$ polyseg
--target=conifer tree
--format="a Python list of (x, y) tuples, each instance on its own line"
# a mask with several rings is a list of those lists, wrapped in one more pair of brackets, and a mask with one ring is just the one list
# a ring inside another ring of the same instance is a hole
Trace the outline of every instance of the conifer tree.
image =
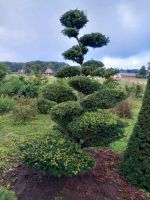
[(133, 133), (130, 139), (128, 146), (121, 163), (121, 169), (122, 173), (126, 179), (130, 181), (131, 183), (135, 185), (146, 189), (150, 192), (150, 78), (149, 78), (145, 92), (141, 110), (139, 114), (137, 122), (134, 128)]

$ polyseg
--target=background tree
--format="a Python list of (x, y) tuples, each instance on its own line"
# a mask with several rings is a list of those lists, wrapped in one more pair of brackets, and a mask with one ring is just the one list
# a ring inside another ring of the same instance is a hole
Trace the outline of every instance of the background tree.
[(140, 75), (145, 77), (147, 75), (147, 71), (145, 66), (142, 66), (139, 71), (139, 75)]
[(143, 101), (141, 110), (138, 117), (138, 120), (134, 128), (133, 133), (130, 139), (128, 146), (121, 163), (121, 169), (122, 173), (126, 178), (128, 180), (135, 185), (146, 189), (150, 192), (150, 79), (149, 77), (148, 81)]

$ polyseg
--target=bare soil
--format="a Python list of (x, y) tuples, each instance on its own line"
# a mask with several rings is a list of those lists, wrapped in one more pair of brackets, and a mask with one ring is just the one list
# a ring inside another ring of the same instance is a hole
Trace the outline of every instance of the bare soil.
[(103, 150), (92, 151), (92, 155), (93, 155), (97, 162), (96, 168), (87, 173), (74, 177), (64, 177), (58, 178), (44, 175), (42, 172), (38, 172), (22, 165), (17, 166), (16, 168), (6, 173), (3, 179), (5, 185), (10, 184), (12, 188), (17, 194), (19, 200), (148, 200), (149, 198), (144, 195), (139, 189), (126, 182), (120, 174), (119, 167), (119, 163), (122, 155), (115, 154), (109, 150)]

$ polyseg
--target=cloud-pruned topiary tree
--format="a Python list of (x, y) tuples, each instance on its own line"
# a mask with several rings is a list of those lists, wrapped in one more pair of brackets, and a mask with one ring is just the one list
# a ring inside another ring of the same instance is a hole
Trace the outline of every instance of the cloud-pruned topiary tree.
[(61, 24), (66, 28), (61, 32), (64, 34), (64, 35), (69, 37), (70, 38), (75, 38), (78, 44), (72, 47), (63, 53), (64, 58), (68, 60), (70, 60), (79, 64), (80, 64), (81, 70), (82, 72), (82, 69), (84, 61), (84, 57), (87, 53), (88, 51), (88, 47), (97, 48), (103, 47), (109, 43), (109, 38), (102, 34), (97, 32), (96, 33), (86, 34), (81, 37), (79, 37), (79, 31), (85, 26), (88, 21), (87, 17), (84, 12), (77, 9), (73, 10), (71, 10), (62, 15), (60, 19)]
[(134, 128), (133, 133), (130, 139), (128, 146), (121, 163), (121, 171), (123, 176), (128, 180), (135, 185), (146, 189), (150, 192), (150, 79), (149, 77), (143, 101), (141, 110), (139, 114), (137, 122)]

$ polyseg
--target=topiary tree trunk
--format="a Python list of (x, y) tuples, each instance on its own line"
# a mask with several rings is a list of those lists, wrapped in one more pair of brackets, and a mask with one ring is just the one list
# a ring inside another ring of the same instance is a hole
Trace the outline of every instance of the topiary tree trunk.
[(150, 192), (150, 79), (149, 77), (145, 93), (141, 110), (138, 117), (138, 120), (134, 128), (133, 133), (130, 139), (128, 146), (121, 163), (121, 171), (123, 176), (128, 180), (135, 185), (146, 189)]

